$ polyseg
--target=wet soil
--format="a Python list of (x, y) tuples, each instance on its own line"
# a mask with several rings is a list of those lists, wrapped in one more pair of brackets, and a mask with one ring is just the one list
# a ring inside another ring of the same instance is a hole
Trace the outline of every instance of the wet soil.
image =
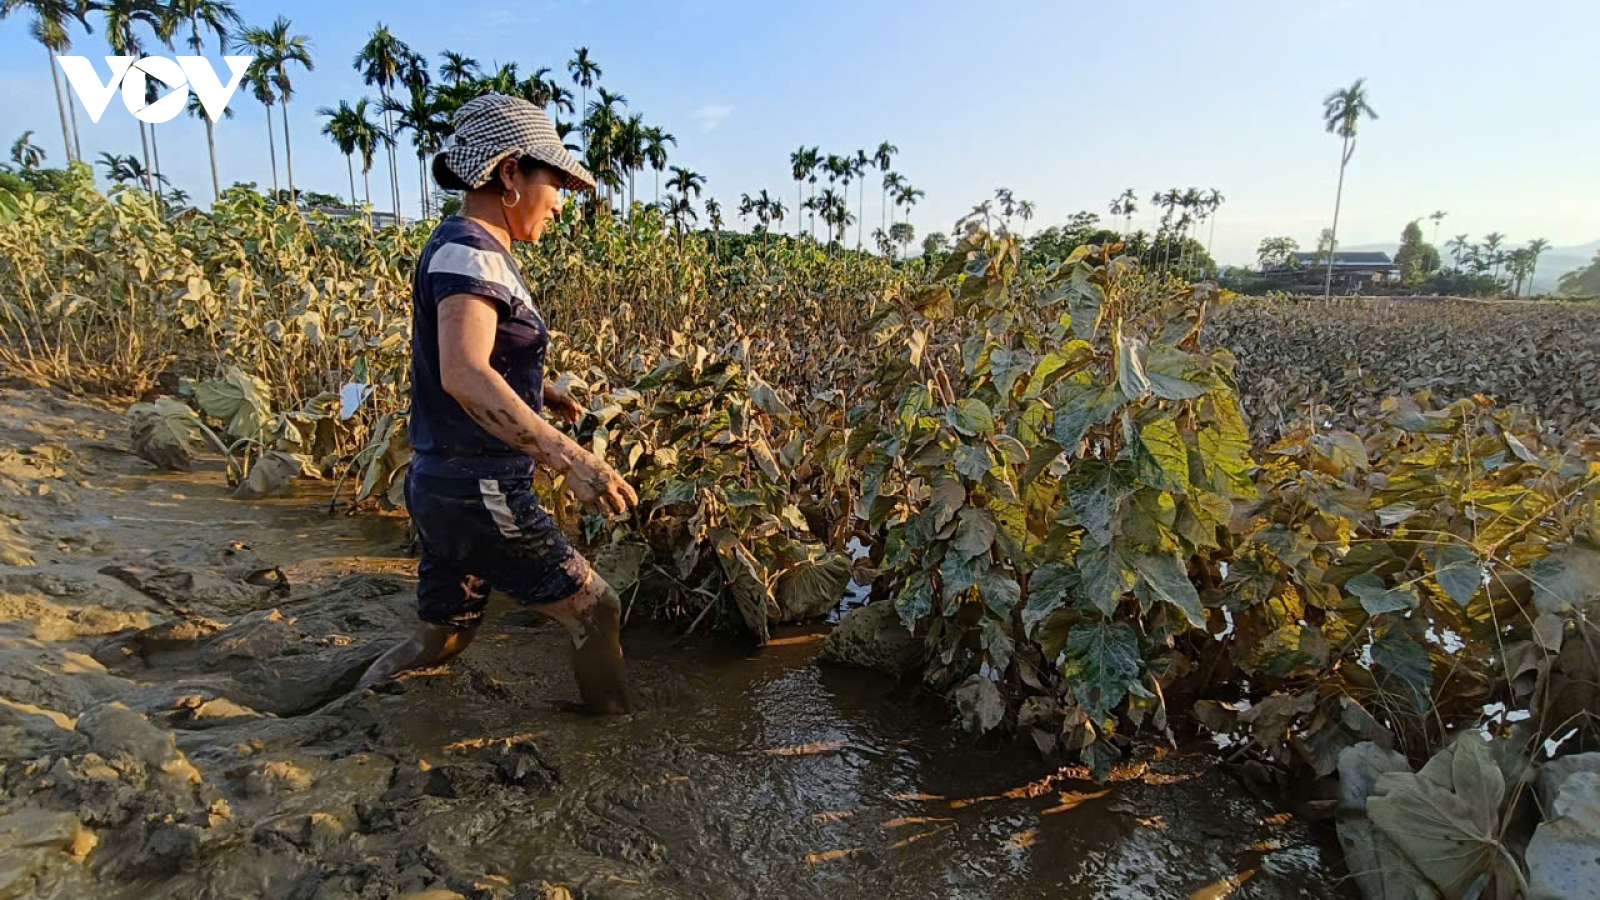
[(528, 611), (496, 605), (477, 645), (450, 666), (421, 673), (379, 693), (348, 693), (364, 666), (410, 626), (414, 569), (400, 517), (327, 515), (330, 484), (299, 483), (290, 497), (244, 503), (229, 498), (220, 463), (198, 463), (191, 473), (161, 473), (129, 454), (120, 409), (25, 391), (0, 391), (0, 896), (376, 898), (437, 891), (482, 898), (855, 898), (1343, 897), (1324, 832), (1243, 787), (1205, 753), (1156, 753), (1099, 785), (1014, 747), (976, 746), (946, 725), (947, 710), (911, 686), (815, 663), (826, 625), (786, 628), (759, 654), (715, 640), (685, 642), (635, 622), (624, 638), (642, 710), (629, 718), (597, 719), (566, 711), (578, 694), (567, 667), (566, 633)]

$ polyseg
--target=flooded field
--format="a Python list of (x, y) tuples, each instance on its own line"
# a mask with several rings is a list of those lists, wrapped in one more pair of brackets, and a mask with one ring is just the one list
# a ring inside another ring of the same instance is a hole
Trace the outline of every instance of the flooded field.
[(1247, 790), (1206, 753), (1154, 753), (1099, 784), (1044, 764), (1027, 748), (974, 744), (942, 725), (946, 707), (914, 686), (815, 662), (827, 625), (782, 628), (759, 654), (699, 635), (687, 643), (635, 620), (624, 638), (642, 710), (628, 718), (594, 719), (568, 710), (578, 696), (567, 667), (566, 633), (525, 610), (496, 606), (478, 644), (448, 667), (420, 673), (378, 693), (348, 693), (364, 666), (410, 626), (415, 561), (406, 554), (403, 518), (327, 516), (331, 486), (302, 483), (289, 498), (247, 503), (229, 499), (219, 462), (164, 475), (127, 453), (120, 411), (16, 391), (0, 393), (0, 826), (0, 897), (391, 897), (438, 889), (467, 897), (1266, 898), (1350, 897), (1329, 855), (1328, 833)]

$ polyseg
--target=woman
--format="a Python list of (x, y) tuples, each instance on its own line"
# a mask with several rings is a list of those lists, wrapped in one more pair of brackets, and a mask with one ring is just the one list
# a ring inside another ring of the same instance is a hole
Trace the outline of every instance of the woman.
[(413, 637), (389, 650), (363, 675), (361, 687), (371, 687), (403, 671), (443, 663), (467, 649), (481, 622), (492, 587), (560, 621), (571, 633), (576, 678), (586, 707), (597, 713), (627, 713), (618, 597), (567, 541), (530, 490), (538, 463), (562, 475), (579, 500), (609, 513), (622, 513), (638, 501), (634, 492), (610, 466), (587, 452), (542, 418), (542, 410), (574, 422), (583, 410), (566, 391), (543, 381), (548, 332), (510, 251), (512, 241), (536, 242), (562, 207), (561, 190), (593, 190), (594, 177), (568, 153), (546, 114), (525, 100), (491, 93), (464, 104), (454, 117), (452, 137), (433, 163), (434, 178), (443, 189), (466, 192), (460, 214), (441, 221), (422, 250), (413, 281), (412, 399), (409, 432), (414, 454), (406, 480), (407, 505), (422, 542), (418, 584), (419, 625)]

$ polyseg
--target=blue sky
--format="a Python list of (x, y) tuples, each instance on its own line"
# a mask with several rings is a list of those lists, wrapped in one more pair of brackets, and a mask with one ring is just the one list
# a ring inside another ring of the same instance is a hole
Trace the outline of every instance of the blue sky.
[[(752, 3), (747, 0), (455, 0), (451, 2), (241, 2), (244, 18), (264, 24), (280, 12), (311, 38), (317, 69), (299, 77), (290, 112), (298, 186), (347, 194), (344, 160), (321, 134), (315, 108), (370, 93), (349, 62), (379, 19), (430, 59), (450, 48), (488, 63), (517, 61), (524, 75), (543, 64), (564, 72), (573, 47), (585, 43), (604, 70), (603, 83), (680, 140), (673, 161), (708, 175), (708, 191), (731, 210), (741, 192), (767, 188), (794, 207), (788, 154), (802, 143), (844, 153), (890, 140), (902, 150), (895, 167), (928, 195), (910, 216), (919, 234), (941, 229), (1002, 185), (1036, 204), (1035, 230), (1085, 208), (1100, 213), (1122, 188), (1134, 187), (1144, 208), (1134, 219), (1149, 225), (1149, 194), (1170, 187), (1219, 188), (1227, 198), (1216, 226), (1216, 255), (1225, 262), (1246, 262), (1263, 236), (1287, 234), (1310, 246), (1331, 216), (1339, 146), (1320, 126), (1320, 101), (1331, 90), (1364, 75), (1381, 120), (1364, 124), (1346, 186), (1341, 245), (1395, 241), (1405, 221), (1439, 208), (1449, 212), (1441, 233), (1502, 231), (1515, 243), (1542, 236), (1561, 247), (1600, 239), (1600, 2), (1547, 0), (1518, 4), (1480, 0), (1226, 0), (1108, 4), (1039, 0)], [(63, 155), (44, 49), (28, 38), (26, 17), (0, 22), (0, 140), (31, 127), (53, 162)], [(223, 179), (270, 183), (262, 108), (241, 90), (218, 134)], [(210, 198), (203, 128), (183, 117), (159, 128), (163, 170), (196, 198)], [(98, 125), (78, 113), (85, 154), (139, 152), (136, 122), (115, 99)], [(401, 158), (402, 208), (415, 211), (419, 189), (414, 156)], [(78, 35), (73, 52), (94, 57), (107, 53), (97, 22), (95, 36)], [(880, 222), (876, 176), (869, 176), (865, 217), (869, 230)], [(374, 200), (387, 181), (380, 165), (373, 173)], [(653, 193), (647, 170), (640, 196)]]

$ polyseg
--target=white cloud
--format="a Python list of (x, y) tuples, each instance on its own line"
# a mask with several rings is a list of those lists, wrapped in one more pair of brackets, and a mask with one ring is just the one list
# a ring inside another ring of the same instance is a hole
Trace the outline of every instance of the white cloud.
[(735, 107), (728, 104), (714, 104), (705, 105), (693, 111), (690, 116), (698, 125), (701, 131), (708, 133), (716, 129), (731, 116)]

